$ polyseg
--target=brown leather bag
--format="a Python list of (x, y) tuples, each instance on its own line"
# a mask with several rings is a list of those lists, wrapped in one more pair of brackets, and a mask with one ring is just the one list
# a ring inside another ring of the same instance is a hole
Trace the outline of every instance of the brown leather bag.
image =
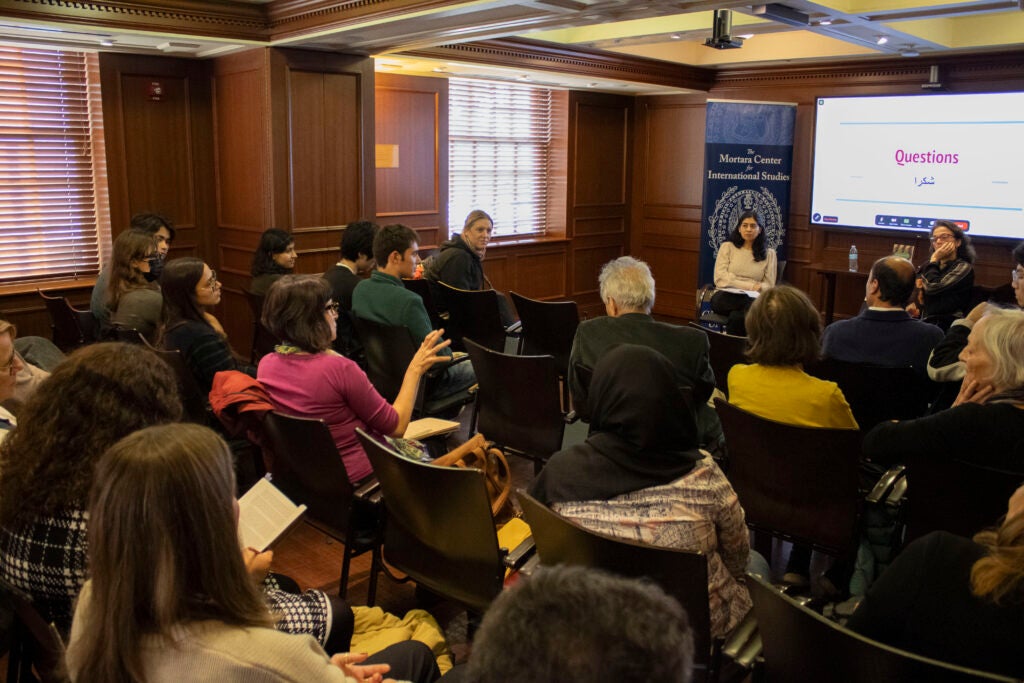
[(492, 515), (497, 517), (508, 503), (512, 485), (511, 471), (504, 453), (491, 442), (486, 441), (483, 435), (478, 433), (463, 444), (433, 461), (433, 465), (479, 469), (484, 473), (487, 492), (491, 502)]

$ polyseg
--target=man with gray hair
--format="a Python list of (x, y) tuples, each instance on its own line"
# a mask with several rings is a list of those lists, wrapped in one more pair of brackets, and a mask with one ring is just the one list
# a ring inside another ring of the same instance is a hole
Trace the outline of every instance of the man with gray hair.
[(676, 368), (678, 385), (691, 388), (695, 406), (701, 446), (713, 452), (718, 449), (722, 433), (717, 414), (707, 403), (714, 388), (714, 375), (709, 363), (709, 342), (706, 334), (694, 328), (655, 321), (650, 314), (655, 301), (655, 282), (647, 263), (625, 255), (605, 264), (599, 276), (600, 294), (608, 315), (581, 322), (577, 330), (570, 357), (569, 383), (576, 412), (584, 420), (589, 419), (590, 413), (587, 403), (589, 373), (603, 355), (614, 346), (625, 343), (648, 346), (663, 354)]

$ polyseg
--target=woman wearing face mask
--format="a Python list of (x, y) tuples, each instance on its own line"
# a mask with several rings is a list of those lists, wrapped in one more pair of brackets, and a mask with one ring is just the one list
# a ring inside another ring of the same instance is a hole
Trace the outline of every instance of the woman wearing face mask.
[(252, 293), (261, 297), (265, 296), (271, 285), (282, 276), (293, 272), (297, 257), (294, 238), (288, 232), (275, 228), (270, 228), (263, 233), (253, 259), (251, 272), (253, 278), (249, 289)]
[(159, 286), (154, 282), (153, 261), (157, 259), (154, 235), (142, 231), (130, 230), (121, 233), (114, 241), (110, 277), (107, 295), (107, 307), (110, 312), (110, 320), (113, 325), (123, 328), (137, 330), (149, 339), (154, 339), (160, 323), (162, 304), (162, 298)]
[(754, 299), (743, 292), (757, 293), (774, 286), (777, 274), (777, 260), (775, 251), (765, 247), (765, 239), (760, 219), (755, 211), (748, 211), (741, 214), (728, 240), (721, 245), (716, 260), (714, 274), (714, 285), (720, 290), (730, 289), (744, 291), (719, 291), (714, 294), (711, 303), (714, 312), (728, 317), (726, 332), (733, 335), (746, 336), (744, 318)]
[(163, 342), (166, 349), (179, 350), (200, 387), (206, 392), (210, 391), (215, 373), (227, 370), (237, 370), (255, 377), (255, 367), (239, 361), (232, 352), (222, 326), (209, 310), (221, 301), (221, 286), (211, 268), (198, 258), (188, 257), (171, 260), (166, 266), (162, 279), (164, 334)]

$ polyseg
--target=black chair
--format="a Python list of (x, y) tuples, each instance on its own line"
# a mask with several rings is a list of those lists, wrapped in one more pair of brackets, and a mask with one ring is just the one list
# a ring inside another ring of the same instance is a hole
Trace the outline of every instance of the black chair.
[(476, 429), (505, 450), (532, 460), (537, 473), (549, 457), (561, 448), (566, 421), (561, 409), (558, 369), (552, 356), (521, 356), (505, 354), (486, 348), (467, 337), (464, 341), (475, 372), (479, 386), (476, 402)]
[(111, 326), (106, 336), (108, 340), (121, 342), (138, 345), (149, 345), (145, 337), (137, 328), (125, 327), (120, 324), (116, 323)]
[(250, 363), (255, 366), (264, 355), (273, 352), (275, 346), (281, 341), (262, 324), (262, 310), (265, 297), (244, 289), (244, 294), (249, 305), (253, 316), (253, 333)]
[(528, 298), (515, 292), (510, 292), (510, 296), (521, 322), (519, 353), (527, 355), (550, 355), (554, 357), (563, 385), (563, 397), (564, 405), (568, 406), (568, 384), (566, 378), (571, 350), (577, 328), (580, 321), (578, 307), (574, 301), (546, 302)]
[(958, 460), (930, 459), (911, 457), (905, 465), (895, 466), (887, 475), (897, 493), (888, 497), (887, 503), (899, 506), (899, 516), (904, 528), (902, 546), (932, 531), (941, 530), (969, 538), (984, 529), (996, 526), (1006, 514), (1008, 499), (1024, 481), (1024, 468), (1020, 471), (1010, 471), (982, 466)]
[(709, 361), (715, 376), (715, 386), (728, 397), (727, 377), (730, 369), (736, 364), (748, 364), (745, 354), (748, 341), (746, 337), (741, 337), (711, 330), (691, 321), (690, 326), (699, 329), (707, 334), (710, 346), (709, 355)]
[(745, 510), (747, 523), (752, 529), (808, 546), (834, 556), (845, 556), (855, 548), (861, 502), (858, 473), (862, 434), (856, 430), (828, 429), (793, 426), (762, 418), (715, 398), (716, 409), (720, 419), (729, 453), (729, 478)]
[(446, 327), (446, 322), (441, 316), (440, 312), (435, 304), (432, 292), (432, 283), (422, 277), (418, 279), (403, 279), (402, 282), (407, 289), (417, 294), (422, 300), (430, 320), (432, 329), (441, 329)]
[(8, 665), (6, 679), (8, 683), (64, 683), (70, 679), (64, 669), (64, 644), (55, 626), (47, 623), (35, 608), (30, 596), (5, 581), (0, 580), (0, 600), (13, 614), (9, 636)]
[[(402, 326), (390, 326), (353, 316), (353, 323), (363, 345), (367, 364), (367, 376), (380, 394), (389, 402), (393, 402), (399, 393), (407, 368), (419, 345), (414, 343), (408, 329)], [(475, 399), (475, 386), (453, 395), (431, 400), (426, 397), (428, 383), (448, 366), (436, 366), (425, 377), (420, 386), (414, 408), (414, 415), (421, 416), (447, 415)]]
[(828, 681), (832, 683), (873, 683), (887, 681), (906, 681), (936, 683), (962, 683), (982, 681), (1011, 681), (1016, 680), (948, 664), (897, 649), (852, 632), (826, 619), (756, 577), (749, 576), (747, 583), (753, 599), (754, 610), (763, 644), (764, 667), (767, 680), (773, 683), (779, 682)]
[(80, 310), (73, 307), (66, 297), (49, 295), (41, 290), (37, 290), (43, 300), (51, 320), (52, 340), (56, 346), (66, 353), (95, 341), (96, 325), (95, 319), (90, 310)]
[[(322, 532), (344, 543), (345, 547), (340, 577), (339, 596), (346, 597), (351, 559), (363, 553), (375, 550), (378, 544), (379, 510), (367, 494), (373, 484), (365, 485), (359, 490), (350, 482), (347, 471), (328, 428), (322, 420), (288, 416), (275, 411), (268, 414), (263, 421), (264, 442), (271, 449), (270, 463), (274, 484), (295, 503), (307, 505), (306, 520)], [(368, 595), (368, 605), (375, 602), (375, 583), (371, 582)]]
[(509, 550), (499, 547), (483, 472), (479, 470), (437, 466), (409, 460), (384, 446), (358, 428), (357, 433), (379, 480), (386, 510), (382, 552), (375, 555), (370, 581), (371, 591), (375, 590), (378, 573), (384, 569), (381, 558), (426, 589), (463, 605), (476, 614), (482, 614), (502, 589)]
[(659, 547), (608, 536), (591, 531), (553, 511), (523, 491), (519, 489), (516, 494), (525, 519), (530, 527), (538, 556), (542, 565), (570, 564), (598, 568), (629, 577), (647, 577), (659, 585), (670, 595), (677, 599), (687, 612), (694, 635), (695, 655), (694, 665), (697, 681), (713, 678), (721, 650), (713, 645), (711, 634), (706, 556), (702, 553)]
[(938, 386), (920, 373), (910, 368), (894, 368), (848, 362), (827, 358), (807, 368), (810, 375), (838, 383), (862, 432), (866, 433), (880, 422), (895, 419), (899, 420), (916, 418), (927, 414), (930, 402), (937, 396)]
[(506, 337), (518, 330), (519, 324), (515, 323), (507, 329), (502, 323), (497, 293), (494, 289), (477, 291), (461, 290), (439, 282), (434, 284), (444, 293), (443, 298), (447, 305), (448, 318), (445, 328), (447, 337), (451, 338), (453, 349), (464, 351), (463, 339), (470, 338), (488, 348), (501, 352), (505, 350)]

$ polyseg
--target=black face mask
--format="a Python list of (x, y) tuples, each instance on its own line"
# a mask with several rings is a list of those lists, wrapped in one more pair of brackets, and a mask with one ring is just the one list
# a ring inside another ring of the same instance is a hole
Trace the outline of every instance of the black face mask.
[(164, 259), (159, 256), (154, 256), (147, 259), (150, 268), (149, 272), (145, 273), (144, 274), (145, 279), (149, 282), (157, 281), (161, 276), (164, 266)]

